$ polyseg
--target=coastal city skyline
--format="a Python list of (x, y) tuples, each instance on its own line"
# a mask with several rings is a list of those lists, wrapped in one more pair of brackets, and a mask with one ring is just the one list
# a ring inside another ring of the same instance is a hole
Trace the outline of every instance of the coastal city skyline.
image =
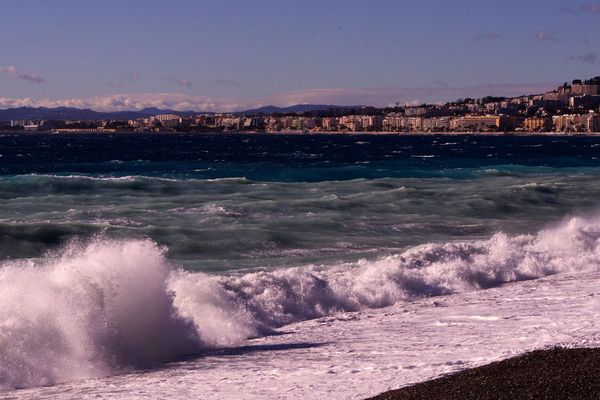
[(395, 103), (447, 102), (461, 97), (512, 96), (546, 92), (562, 82), (565, 76), (596, 77), (600, 59), (597, 39), (600, 33), (600, 3), (557, 1), (484, 3), (430, 1), (425, 3), (380, 1), (375, 5), (356, 2), (285, 2), (267, 1), (195, 2), (183, 0), (174, 2), (145, 1), (117, 2), (19, 1), (7, 0), (0, 3), (0, 13), (11, 16), (0, 28), (2, 35), (20, 39), (6, 42), (0, 64), (0, 109), (24, 106), (68, 106), (105, 111), (134, 110), (147, 107), (218, 112), (238, 111), (268, 105), (287, 106), (300, 103), (383, 106)]
[(443, 104), (394, 105), (382, 108), (367, 106), (297, 105), (285, 108), (269, 106), (239, 112), (219, 113), (165, 110), (150, 108), (137, 111), (106, 112), (102, 113), (87, 109), (67, 108), (38, 108), (24, 107), (0, 110), (0, 130), (33, 132), (42, 131), (57, 133), (134, 132), (254, 132), (283, 133), (325, 133), (329, 132), (348, 133), (372, 132), (376, 133), (475, 132), (522, 132), (593, 133), (600, 132), (600, 75), (591, 79), (575, 79), (545, 93), (511, 97), (486, 96), (478, 99), (466, 98)]

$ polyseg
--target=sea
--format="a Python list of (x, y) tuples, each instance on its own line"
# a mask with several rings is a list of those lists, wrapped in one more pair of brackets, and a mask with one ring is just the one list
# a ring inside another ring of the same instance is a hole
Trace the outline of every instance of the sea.
[(600, 136), (457, 134), (227, 134), (139, 133), (84, 134), (0, 133), (0, 399), (323, 399), (361, 399), (389, 390), (534, 350), (557, 346), (600, 347)]

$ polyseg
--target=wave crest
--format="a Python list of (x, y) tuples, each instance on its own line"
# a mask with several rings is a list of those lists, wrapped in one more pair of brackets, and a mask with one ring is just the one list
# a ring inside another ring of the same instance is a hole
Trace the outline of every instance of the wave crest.
[(41, 259), (4, 262), (0, 270), (0, 383), (5, 388), (34, 386), (68, 380), (106, 375), (131, 367), (142, 367), (198, 353), (204, 349), (234, 345), (247, 338), (266, 334), (276, 327), (293, 322), (329, 315), (336, 312), (388, 306), (398, 302), (497, 286), (503, 283), (537, 278), (557, 273), (595, 270), (600, 266), (600, 218), (574, 218), (559, 226), (533, 235), (510, 236), (500, 232), (487, 240), (421, 245), (379, 260), (329, 266), (309, 266), (226, 276), (185, 272), (168, 264), (163, 248), (149, 240), (112, 240), (100, 239), (84, 244), (71, 244), (60, 252)]
[(0, 270), (0, 297), (4, 300), (0, 306), (0, 347), (2, 362), (0, 366), (0, 384), (10, 387), (34, 386), (71, 379), (105, 375), (123, 366), (140, 367), (167, 360), (197, 350), (197, 344), (190, 328), (193, 324), (178, 315), (173, 306), (173, 294), (166, 285), (170, 272), (163, 256), (163, 251), (150, 241), (97, 241), (84, 246), (71, 245), (60, 254), (51, 256), (38, 263), (27, 261), (5, 263)]

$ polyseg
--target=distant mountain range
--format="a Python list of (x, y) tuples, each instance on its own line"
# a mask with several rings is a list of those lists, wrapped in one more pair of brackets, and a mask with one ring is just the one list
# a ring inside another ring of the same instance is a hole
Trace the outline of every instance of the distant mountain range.
[(194, 111), (185, 111), (183, 112), (171, 110), (162, 110), (155, 108), (148, 108), (138, 111), (100, 112), (89, 109), (82, 109), (66, 107), (49, 108), (43, 107), (34, 108), (30, 107), (11, 108), (10, 109), (0, 110), (0, 121), (21, 120), (123, 120), (140, 118), (144, 118), (159, 114), (168, 114), (175, 113), (182, 116), (194, 115), (198, 113)]
[[(163, 114), (174, 114), (182, 116), (189, 116), (206, 112), (200, 111), (178, 111), (166, 109), (151, 108), (147, 108), (137, 111), (100, 112), (89, 109), (83, 109), (67, 107), (48, 108), (44, 107), (22, 107), (0, 110), (0, 121), (21, 120), (124, 120), (140, 118), (146, 118), (154, 115)], [(347, 106), (304, 104), (301, 104), (288, 107), (267, 106), (255, 109), (237, 112), (238, 115), (248, 114), (299, 113), (330, 110), (335, 109), (343, 109), (362, 108), (365, 106)]]

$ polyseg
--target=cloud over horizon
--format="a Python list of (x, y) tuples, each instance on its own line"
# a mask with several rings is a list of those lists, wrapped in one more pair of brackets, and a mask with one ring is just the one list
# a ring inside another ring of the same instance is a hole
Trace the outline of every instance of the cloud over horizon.
[(179, 79), (173, 75), (169, 74), (165, 75), (162, 75), (161, 78), (164, 81), (171, 83), (190, 88), (192, 87), (192, 85), (191, 81), (182, 79)]
[(9, 65), (11, 66), (6, 66), (0, 67), (0, 72), (15, 79), (23, 80), (39, 84), (46, 83), (46, 80), (42, 77), (36, 74), (31, 74), (23, 73), (19, 72), (15, 66)]
[(423, 87), (337, 88), (321, 88), (298, 90), (265, 96), (244, 98), (224, 97), (198, 96), (181, 93), (143, 93), (121, 94), (84, 98), (62, 99), (44, 99), (0, 97), (0, 108), (31, 107), (64, 107), (87, 108), (99, 111), (115, 111), (138, 110), (150, 107), (180, 111), (232, 112), (270, 105), (285, 106), (300, 104), (369, 105), (381, 107), (396, 103), (407, 104), (426, 102), (434, 103), (454, 100), (467, 97), (477, 98), (490, 95), (497, 96), (513, 96), (542, 93), (559, 84), (555, 82), (538, 82), (536, 83), (508, 84), (498, 84), (460, 87), (447, 85), (438, 85)]

